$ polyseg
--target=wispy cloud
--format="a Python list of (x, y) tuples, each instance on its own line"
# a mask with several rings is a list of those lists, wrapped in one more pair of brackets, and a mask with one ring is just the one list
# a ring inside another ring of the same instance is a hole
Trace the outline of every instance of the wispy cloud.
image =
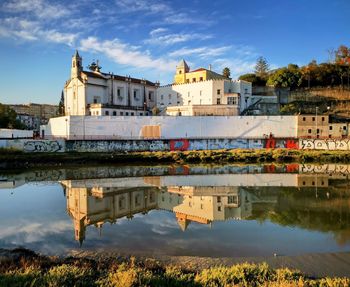
[(116, 0), (115, 2), (118, 7), (125, 13), (136, 12), (142, 12), (140, 11), (151, 13), (165, 13), (172, 10), (170, 6), (166, 4), (159, 1), (141, 0)]
[(49, 2), (42, 0), (13, 0), (3, 5), (3, 9), (8, 12), (15, 13), (31, 13), (38, 18), (45, 20), (57, 19), (62, 17), (67, 16), (71, 13), (69, 9), (62, 5), (58, 4), (53, 4)]
[(73, 46), (74, 42), (77, 37), (77, 34), (71, 33), (63, 33), (58, 31), (54, 29), (44, 29), (41, 23), (37, 21), (32, 21), (23, 19), (16, 17), (10, 17), (12, 18), (0, 19), (0, 26), (1, 24), (0, 32), (0, 36), (13, 38), (26, 41), (35, 41), (40, 40), (48, 42), (58, 43), (65, 44), (69, 46)]
[(95, 37), (89, 37), (81, 40), (79, 49), (86, 51), (104, 54), (112, 60), (117, 63), (134, 67), (143, 68), (152, 68), (161, 71), (173, 71), (175, 66), (177, 62), (161, 58), (154, 58), (147, 52), (142, 51), (137, 47), (122, 42), (118, 39), (110, 40), (100, 40)]
[(182, 57), (186, 56), (195, 55), (199, 57), (215, 57), (221, 55), (225, 53), (231, 49), (231, 46), (215, 47), (217, 48), (210, 47), (204, 46), (206, 47), (192, 48), (184, 48), (174, 51), (170, 53), (169, 54), (170, 57)]
[(150, 38), (145, 40), (144, 42), (148, 44), (157, 45), (171, 45), (184, 42), (196, 40), (201, 40), (199, 41), (206, 40), (212, 38), (212, 35), (207, 34), (193, 33), (173, 33), (167, 34), (167, 29), (161, 28), (157, 28), (159, 29), (152, 30), (150, 33)]

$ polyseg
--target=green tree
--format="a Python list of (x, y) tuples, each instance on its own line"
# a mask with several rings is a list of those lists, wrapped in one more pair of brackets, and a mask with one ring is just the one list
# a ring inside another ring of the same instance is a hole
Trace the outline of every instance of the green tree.
[(227, 78), (230, 78), (231, 73), (229, 68), (227, 67), (225, 67), (222, 72), (223, 76)]
[(17, 113), (12, 109), (6, 105), (4, 105), (0, 103), (0, 128), (6, 128), (23, 129), (25, 128), (23, 124), (18, 120), (17, 119)]
[(281, 87), (285, 88), (290, 87), (288, 88), (294, 89), (300, 86), (302, 82), (302, 74), (298, 66), (293, 64), (289, 64), (288, 67), (281, 68), (277, 70), (272, 74), (270, 75), (268, 79), (267, 84), (268, 85), (276, 87)]
[(60, 116), (64, 116), (65, 114), (64, 96), (64, 92), (62, 90), (61, 95), (61, 96), (58, 108), (58, 115)]
[(263, 79), (266, 79), (268, 75), (269, 69), (269, 65), (267, 61), (264, 57), (259, 57), (257, 60), (255, 67), (255, 74), (259, 77)]
[(246, 81), (251, 82), (253, 86), (265, 86), (266, 84), (266, 80), (260, 77), (253, 73), (249, 73), (247, 74), (241, 75), (239, 78), (239, 80), (243, 80)]

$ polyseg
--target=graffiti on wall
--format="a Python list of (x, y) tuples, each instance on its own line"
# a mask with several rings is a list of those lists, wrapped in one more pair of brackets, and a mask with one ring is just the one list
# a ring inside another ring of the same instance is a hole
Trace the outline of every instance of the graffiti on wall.
[(184, 151), (189, 150), (189, 140), (187, 139), (181, 139), (177, 140), (170, 140), (170, 150), (173, 151)]
[(300, 149), (309, 149), (330, 150), (350, 150), (350, 141), (348, 140), (327, 139), (300, 139)]
[(67, 151), (90, 152), (104, 152), (127, 151), (162, 151), (169, 150), (169, 146), (166, 141), (158, 140), (113, 140), (87, 140), (85, 141), (67, 141), (66, 146)]
[(23, 150), (26, 152), (64, 152), (64, 146), (63, 141), (47, 140), (32, 140), (30, 141), (24, 141), (23, 146)]
[(299, 148), (299, 145), (298, 140), (294, 139), (276, 139), (272, 137), (271, 137), (267, 139), (266, 138), (264, 147), (273, 149), (278, 148), (297, 149)]

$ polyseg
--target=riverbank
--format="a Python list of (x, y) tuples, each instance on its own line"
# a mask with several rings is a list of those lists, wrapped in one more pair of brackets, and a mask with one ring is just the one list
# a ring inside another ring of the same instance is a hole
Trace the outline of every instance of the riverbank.
[(192, 257), (190, 262), (185, 264), (167, 263), (147, 258), (139, 259), (131, 257), (113, 256), (90, 257), (86, 256), (58, 258), (39, 255), (30, 250), (22, 249), (8, 250), (0, 249), (0, 286), (126, 286), (231, 286), (235, 285), (244, 286), (350, 286), (350, 278), (314, 278), (304, 274), (300, 271), (286, 268), (273, 268), (265, 263), (243, 263), (227, 266), (220, 264), (213, 264), (209, 267), (200, 268), (194, 264), (198, 261)]
[(350, 163), (350, 153), (346, 151), (303, 150), (275, 149), (258, 149), (254, 150), (250, 149), (219, 150), (203, 151), (163, 152), (102, 153), (78, 153), (74, 152), (64, 153), (25, 153), (20, 151), (8, 149), (0, 149), (0, 169), (11, 169), (32, 167), (45, 166), (65, 166), (93, 164), (95, 165), (102, 164), (113, 164), (124, 163), (147, 164), (152, 165), (162, 163), (261, 163), (278, 162), (276, 163), (288, 162), (311, 163)]

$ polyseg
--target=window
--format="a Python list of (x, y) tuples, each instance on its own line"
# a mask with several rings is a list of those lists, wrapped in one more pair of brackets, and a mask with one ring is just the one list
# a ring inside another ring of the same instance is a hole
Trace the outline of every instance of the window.
[(97, 99), (95, 97), (93, 101), (94, 103), (95, 105), (97, 103)]
[(192, 82), (196, 82), (196, 78), (194, 78), (193, 77)]
[(346, 126), (343, 126), (343, 130), (346, 130), (347, 129)]
[(108, 116), (109, 115), (109, 111), (105, 111), (105, 115)]
[(134, 112), (131, 112), (131, 116), (134, 116)]
[(123, 112), (120, 112), (120, 115), (123, 116)]
[(306, 121), (306, 119), (307, 118), (303, 117), (303, 121)]
[(135, 90), (133, 91), (134, 99), (136, 99), (137, 95), (137, 91)]
[(333, 127), (331, 126), (329, 126), (329, 130), (333, 130)]
[(219, 206), (218, 209), (218, 211), (221, 211), (221, 206)]
[(125, 112), (125, 115), (128, 116), (130, 114), (127, 112)]
[(188, 92), (188, 97), (190, 97), (190, 92)]
[(308, 133), (311, 134), (311, 129), (308, 129)]
[(161, 100), (163, 100), (164, 96), (162, 94), (161, 96)]
[(154, 93), (150, 92), (149, 92), (148, 96), (149, 100), (152, 100), (152, 94)]
[(217, 98), (217, 105), (220, 105), (221, 103), (221, 99), (219, 98)]
[(318, 128), (317, 130), (317, 134), (319, 134), (320, 130)]
[(325, 121), (325, 119), (326, 118), (322, 117), (322, 121)]
[(228, 204), (238, 204), (238, 197), (236, 196), (228, 196)]
[(200, 90), (200, 96), (202, 96), (202, 90)]
[(189, 79), (187, 79), (186, 82), (189, 83)]
[(237, 98), (235, 97), (228, 97), (227, 100), (227, 104), (230, 105), (237, 105)]
[(221, 91), (219, 88), (217, 91), (217, 95), (220, 95)]
[(221, 203), (221, 197), (219, 196), (217, 196), (217, 202), (220, 203)]
[(121, 91), (118, 87), (117, 92), (117, 96), (120, 97), (121, 95)]
[(168, 96), (170, 101), (171, 100), (171, 96), (173, 95), (169, 94)]
[(182, 74), (182, 72), (183, 71), (179, 70), (179, 74)]
[(113, 111), (113, 116), (116, 116), (117, 114), (117, 112), (115, 111)]
[(143, 113), (140, 113), (140, 116), (143, 116)]
[(231, 93), (232, 92), (231, 89), (228, 89), (228, 93)]
[(200, 77), (200, 81), (203, 81), (203, 77)]
[(312, 117), (312, 121), (315, 121), (315, 117)]

